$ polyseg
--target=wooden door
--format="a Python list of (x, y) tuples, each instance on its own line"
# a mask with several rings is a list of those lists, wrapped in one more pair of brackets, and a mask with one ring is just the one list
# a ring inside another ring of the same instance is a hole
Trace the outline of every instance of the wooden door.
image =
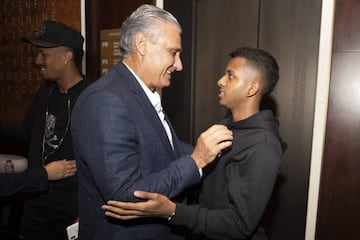
[(358, 228), (360, 224), (360, 111), (360, 2), (356, 0), (337, 0), (335, 8), (334, 39), (328, 113), (323, 163), (321, 177), (316, 237), (316, 240), (359, 239)]

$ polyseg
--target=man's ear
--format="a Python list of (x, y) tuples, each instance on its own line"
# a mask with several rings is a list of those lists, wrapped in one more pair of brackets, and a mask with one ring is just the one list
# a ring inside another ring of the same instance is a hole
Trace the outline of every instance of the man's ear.
[(147, 43), (147, 39), (145, 35), (142, 33), (137, 33), (135, 37), (135, 46), (136, 52), (142, 56), (144, 56), (146, 52)]
[(247, 94), (247, 97), (251, 97), (258, 93), (260, 90), (260, 85), (259, 81), (255, 80), (256, 81), (251, 81)]
[(70, 61), (72, 61), (74, 58), (74, 53), (72, 51), (68, 50), (67, 52), (66, 50), (64, 57), (64, 62), (66, 66)]

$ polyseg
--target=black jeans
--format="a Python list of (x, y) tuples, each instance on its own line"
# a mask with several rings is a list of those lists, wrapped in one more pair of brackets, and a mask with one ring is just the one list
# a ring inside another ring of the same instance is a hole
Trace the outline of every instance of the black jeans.
[(21, 230), (24, 240), (67, 240), (66, 227), (74, 223), (78, 216), (77, 206), (71, 207), (64, 205), (59, 205), (52, 203), (46, 202), (46, 199), (34, 199), (30, 200), (25, 203), (23, 215), (21, 223)]

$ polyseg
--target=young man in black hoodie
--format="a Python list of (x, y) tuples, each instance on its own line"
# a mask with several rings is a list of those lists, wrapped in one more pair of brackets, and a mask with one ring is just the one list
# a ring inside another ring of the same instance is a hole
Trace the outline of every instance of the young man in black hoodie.
[(170, 224), (184, 226), (191, 230), (196, 235), (196, 239), (249, 239), (254, 240), (267, 239), (264, 229), (260, 226), (260, 222), (272, 192), (281, 163), (283, 153), (286, 147), (278, 132), (279, 123), (270, 110), (260, 111), (260, 103), (263, 97), (273, 90), (279, 78), (279, 70), (276, 60), (269, 54), (263, 50), (248, 48), (239, 48), (230, 53), (231, 59), (226, 68), (224, 76), (218, 80), (219, 92), (219, 103), (231, 111), (231, 116), (222, 122), (232, 131), (234, 137), (232, 147), (226, 151), (222, 152), (216, 160), (205, 168), (197, 205), (186, 205), (173, 202), (163, 195), (138, 191), (133, 194), (139, 198), (148, 200), (146, 202), (136, 203), (126, 203), (109, 200), (108, 205), (102, 207), (106, 210), (105, 215), (124, 220), (148, 216), (156, 216), (168, 218)]

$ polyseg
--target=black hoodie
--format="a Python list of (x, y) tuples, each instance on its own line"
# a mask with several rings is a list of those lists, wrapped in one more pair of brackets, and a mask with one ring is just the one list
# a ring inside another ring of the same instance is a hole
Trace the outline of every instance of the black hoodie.
[(278, 121), (269, 110), (264, 110), (242, 121), (232, 122), (231, 118), (226, 119), (222, 122), (233, 131), (234, 137), (232, 147), (224, 151), (220, 157), (203, 169), (204, 174), (198, 201), (198, 205), (188, 206), (177, 203), (176, 214), (171, 220), (171, 224), (186, 226), (195, 233), (200, 233), (193, 239), (249, 239), (253, 240), (266, 239), (265, 232), (259, 225), (267, 204), (269, 200), (281, 165), (282, 155), (286, 148), (286, 144), (278, 134)]

